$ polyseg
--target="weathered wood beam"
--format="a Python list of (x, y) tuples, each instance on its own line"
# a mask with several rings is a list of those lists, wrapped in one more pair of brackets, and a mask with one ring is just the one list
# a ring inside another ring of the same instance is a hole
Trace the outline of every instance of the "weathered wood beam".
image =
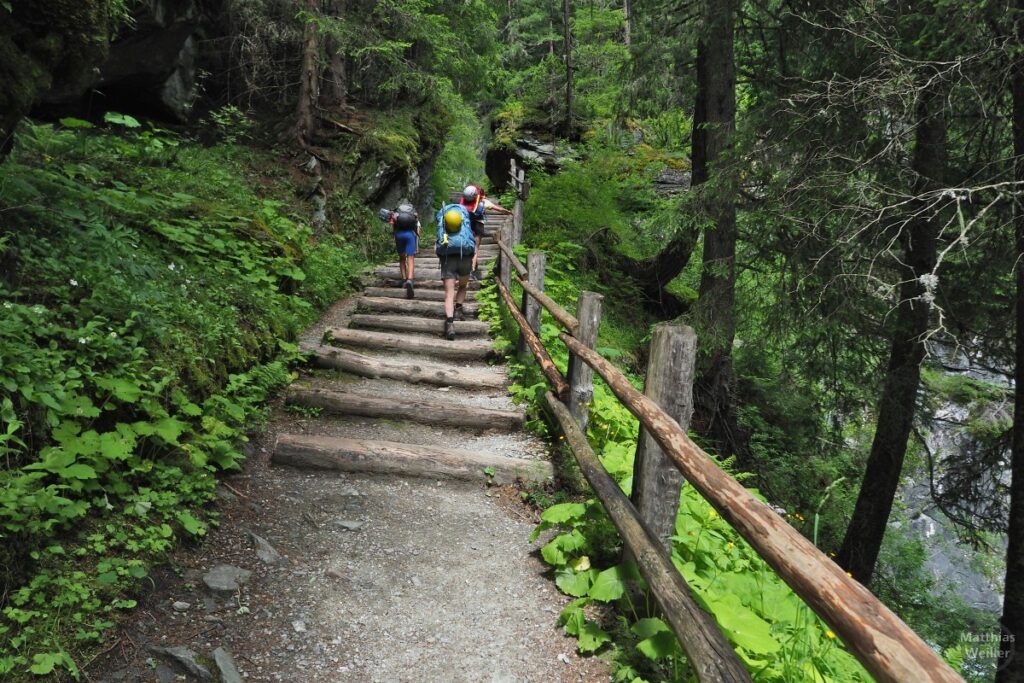
[[(645, 382), (644, 394), (663, 409), (684, 431), (688, 429), (693, 410), (692, 387), (694, 380), (697, 340), (693, 329), (684, 325), (661, 323), (654, 327)], [(645, 427), (641, 427), (635, 456), (632, 493), (631, 498), (641, 518), (667, 552), (671, 553), (671, 539), (675, 531), (675, 525), (683, 480), (678, 468), (666, 457), (661, 448)]]
[(519, 283), (525, 291), (545, 308), (559, 324), (576, 337), (579, 329), (579, 322), (576, 317), (571, 314), (541, 290), (522, 278), (518, 278)]
[(502, 264), (509, 262), (521, 279), (522, 278), (528, 278), (528, 268), (522, 264), (508, 245), (503, 242), (499, 242), (498, 245), (503, 255)]
[[(357, 314), (353, 314), (349, 321), (351, 327), (366, 329), (375, 329), (388, 331), (411, 332), (434, 334), (441, 335), (443, 331), (443, 318), (425, 318), (401, 315)], [(457, 328), (459, 336), (486, 336), (489, 332), (490, 325), (486, 322), (473, 320), (457, 321)]]
[[(415, 269), (414, 285), (417, 287), (423, 286), (422, 281), (441, 281), (441, 271), (437, 268), (427, 268), (418, 263)], [(400, 268), (394, 266), (383, 266), (374, 270), (374, 275), (391, 280), (402, 281)], [(484, 277), (489, 273), (489, 269), (485, 268), (481, 268), (481, 276)]]
[[(439, 289), (443, 290), (443, 282), (440, 278), (421, 279), (418, 275), (414, 282), (416, 291), (430, 289), (435, 290)], [(381, 286), (390, 287), (401, 287), (405, 282), (401, 280), (397, 269), (396, 268), (393, 277), (381, 277), (377, 281)], [(468, 284), (468, 290), (473, 291), (478, 290), (481, 285), (480, 281), (471, 279)]]
[(867, 589), (853, 579), (808, 540), (713, 462), (710, 457), (691, 441), (685, 431), (650, 399), (635, 389), (624, 375), (598, 354), (567, 334), (561, 333), (560, 338), (574, 354), (599, 373), (622, 402), (643, 424), (684, 476), (813, 610), (826, 621), (863, 665), (877, 680), (889, 683), (904, 683), (912, 681), (959, 682), (963, 681), (940, 656)]
[[(334, 328), (327, 330), (325, 337), (335, 344), (360, 347), (376, 350), (430, 355), (458, 360), (483, 360), (496, 354), (491, 340), (483, 339), (470, 340), (462, 339), (451, 341), (440, 338), (427, 338), (373, 331), (344, 328)], [(458, 322), (455, 330), (458, 332)]]
[(584, 476), (591, 485), (636, 561), (638, 566), (694, 669), (699, 681), (709, 683), (751, 681), (750, 676), (713, 618), (701, 609), (691, 595), (689, 587), (651, 531), (645, 527), (629, 500), (600, 463), (568, 408), (551, 393), (547, 392), (545, 398), (559, 424)]
[[(432, 315), (440, 317), (444, 317), (444, 305), (442, 301), (430, 301), (367, 297), (361, 297), (356, 304), (360, 311), (382, 312), (394, 312), (415, 315)], [(467, 316), (475, 316), (478, 311), (478, 303), (466, 303), (463, 308)]]
[(408, 382), (482, 390), (504, 389), (507, 380), (502, 372), (489, 368), (464, 368), (452, 365), (424, 362), (404, 362), (367, 356), (350, 350), (320, 345), (302, 345), (302, 351), (312, 354), (311, 361), (316, 367), (343, 371), (360, 377), (394, 379)]
[[(535, 288), (543, 291), (546, 261), (546, 256), (544, 252), (534, 251), (528, 254), (529, 283)], [(521, 311), (530, 328), (535, 334), (539, 335), (541, 327), (541, 308), (539, 303), (524, 290), (522, 297)], [(521, 331), (517, 344), (517, 353), (523, 356), (529, 349), (525, 336), (525, 332)]]
[[(398, 287), (387, 288), (383, 287), (368, 287), (363, 292), (364, 296), (380, 298), (406, 298), (406, 293), (404, 288)], [(416, 290), (414, 299), (424, 301), (444, 301), (444, 292), (441, 290), (427, 289)], [(476, 296), (476, 292), (467, 292), (467, 301), (475, 301)]]
[(433, 478), (446, 478), (476, 481), (486, 481), (492, 477), (498, 483), (505, 484), (521, 480), (531, 482), (547, 482), (553, 477), (553, 467), (546, 461), (511, 458), (484, 452), (475, 452), (383, 441), (372, 441), (327, 437), (284, 434), (278, 437), (272, 458), (274, 463), (293, 467)]
[[(568, 370), (568, 377), (570, 392), (567, 403), (581, 430), (585, 433), (589, 417), (589, 409), (593, 396), (593, 370), (585, 363), (579, 362), (571, 352)], [(594, 292), (582, 291), (578, 297), (577, 312), (579, 323), (574, 339), (587, 348), (592, 350), (596, 345), (600, 323), (603, 296)]]
[(286, 399), (287, 404), (319, 408), (330, 414), (404, 420), (426, 424), (484, 431), (494, 430), (513, 431), (522, 427), (525, 421), (525, 410), (499, 410), (459, 404), (444, 400), (423, 401), (404, 398), (371, 396), (353, 392), (292, 386), (287, 390)]
[(498, 287), (502, 297), (509, 311), (524, 334), (528, 346), (532, 352), (542, 372), (557, 395), (563, 397), (568, 397), (569, 385), (553, 362), (540, 340), (530, 327), (524, 317), (517, 309), (506, 287), (499, 280)]

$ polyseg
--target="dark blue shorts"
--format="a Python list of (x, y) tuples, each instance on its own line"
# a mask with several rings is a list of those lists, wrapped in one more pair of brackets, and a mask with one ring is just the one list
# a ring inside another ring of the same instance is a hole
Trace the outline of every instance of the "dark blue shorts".
[(418, 247), (418, 239), (417, 234), (413, 231), (401, 231), (394, 233), (397, 251), (399, 255), (411, 256), (416, 254)]

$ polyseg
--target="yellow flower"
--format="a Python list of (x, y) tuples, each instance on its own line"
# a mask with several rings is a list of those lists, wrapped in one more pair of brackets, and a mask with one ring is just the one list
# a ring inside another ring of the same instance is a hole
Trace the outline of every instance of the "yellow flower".
[(714, 510), (713, 509), (709, 511), (709, 518), (716, 518), (718, 515), (718, 513)]
[(846, 573), (847, 576), (852, 578), (852, 573), (848, 571)]
[(735, 544), (731, 541), (727, 543), (727, 548), (731, 549), (732, 548), (733, 548)]
[(827, 630), (825, 634), (828, 639), (835, 639), (836, 637), (833, 631), (829, 630)]

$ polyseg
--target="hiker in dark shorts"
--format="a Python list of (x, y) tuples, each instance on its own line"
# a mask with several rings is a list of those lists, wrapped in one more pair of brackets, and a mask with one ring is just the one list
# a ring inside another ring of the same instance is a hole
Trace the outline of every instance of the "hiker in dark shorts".
[(418, 246), (418, 240), (420, 232), (419, 216), (411, 204), (404, 202), (395, 210), (380, 209), (379, 215), (381, 219), (391, 224), (398, 254), (402, 285), (405, 289), (407, 299), (414, 299), (414, 261)]
[[(470, 184), (463, 189), (460, 204), (469, 212), (472, 228), (475, 235), (482, 238), (484, 231), (484, 212), (490, 210), (512, 216), (512, 212), (490, 201), (479, 186)], [(479, 239), (476, 252), (472, 263), (471, 272), (475, 272), (477, 268), (477, 257), (479, 253)]]
[(475, 264), (475, 255), (479, 247), (480, 235), (474, 233), (470, 215), (466, 208), (457, 204), (447, 204), (437, 214), (438, 229), (435, 250), (440, 262), (441, 277), (443, 281), (445, 294), (444, 306), (445, 314), (444, 337), (449, 340), (455, 340), (455, 321), (460, 321), (464, 319), (463, 305), (466, 298), (470, 273)]

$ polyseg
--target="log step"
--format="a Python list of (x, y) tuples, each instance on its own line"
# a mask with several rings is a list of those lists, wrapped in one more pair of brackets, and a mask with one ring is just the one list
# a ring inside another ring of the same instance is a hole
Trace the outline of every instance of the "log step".
[[(443, 331), (443, 320), (439, 318), (425, 318), (397, 315), (385, 315), (355, 314), (350, 317), (350, 326), (354, 328), (371, 329), (390, 331), (425, 333), (441, 335)], [(456, 322), (458, 338), (469, 336), (475, 337), (486, 336), (489, 332), (489, 324), (483, 321), (468, 320)]]
[[(406, 293), (404, 288), (367, 287), (364, 291), (364, 296), (372, 297), (397, 298), (406, 299)], [(444, 294), (443, 290), (425, 289), (415, 291), (415, 300), (428, 301), (444, 301)], [(467, 292), (467, 301), (475, 301), (475, 292)]]
[(525, 411), (492, 409), (451, 403), (446, 396), (433, 402), (396, 398), (384, 398), (343, 391), (297, 387), (292, 387), (287, 391), (286, 400), (288, 404), (319, 408), (329, 414), (405, 420), (424, 424), (484, 431), (491, 430), (513, 431), (522, 427), (525, 421)]
[[(383, 332), (343, 328), (328, 329), (325, 336), (334, 343), (340, 345), (361, 347), (379, 351), (390, 351), (428, 355), (456, 360), (483, 360), (495, 354), (495, 349), (489, 340), (470, 340), (466, 339), (450, 341), (442, 338), (429, 338), (408, 336)], [(458, 334), (458, 323), (456, 323), (456, 334)]]
[(511, 483), (518, 479), (535, 482), (547, 482), (554, 476), (551, 464), (545, 461), (509, 458), (490, 453), (465, 451), (384, 441), (357, 440), (334, 437), (322, 437), (282, 434), (277, 440), (272, 459), (275, 464), (303, 468), (435, 478), (446, 478), (476, 481), (487, 481), (492, 471), (494, 480), (502, 484)]
[[(416, 265), (414, 283), (421, 279), (440, 279), (441, 275), (441, 271), (437, 264), (421, 264)], [(379, 276), (397, 279), (401, 279), (401, 272), (398, 264), (392, 264), (378, 267), (374, 272)], [(478, 269), (482, 277), (485, 277), (490, 271), (486, 264), (480, 264)]]
[(349, 350), (322, 345), (301, 345), (302, 351), (311, 355), (311, 362), (318, 368), (338, 370), (362, 377), (393, 379), (408, 382), (482, 390), (503, 389), (507, 380), (502, 372), (488, 368), (468, 368), (440, 363), (400, 361), (372, 357)]
[[(397, 299), (382, 297), (363, 297), (358, 300), (358, 307), (360, 311), (401, 313), (424, 316), (433, 316), (443, 319), (444, 313), (444, 303), (440, 301), (430, 301)], [(464, 309), (467, 316), (475, 316), (478, 311), (478, 303), (465, 303)]]
[[(417, 278), (415, 282), (415, 287), (417, 291), (430, 289), (434, 290), (443, 289), (443, 281), (439, 279), (421, 279)], [(397, 268), (394, 277), (384, 277), (377, 280), (381, 286), (398, 288), (403, 285), (403, 281), (398, 278)], [(478, 290), (481, 286), (479, 281), (471, 279), (468, 284), (468, 289), (471, 291)]]
[[(435, 268), (433, 269), (423, 268), (418, 266), (416, 269), (416, 275), (414, 282), (416, 287), (423, 286), (422, 281), (434, 281), (441, 282), (440, 274), (440, 270)], [(401, 282), (401, 272), (399, 268), (395, 266), (385, 266), (376, 268), (374, 273), (377, 277), (395, 281)], [(481, 277), (486, 277), (489, 271), (485, 268), (481, 268)]]

